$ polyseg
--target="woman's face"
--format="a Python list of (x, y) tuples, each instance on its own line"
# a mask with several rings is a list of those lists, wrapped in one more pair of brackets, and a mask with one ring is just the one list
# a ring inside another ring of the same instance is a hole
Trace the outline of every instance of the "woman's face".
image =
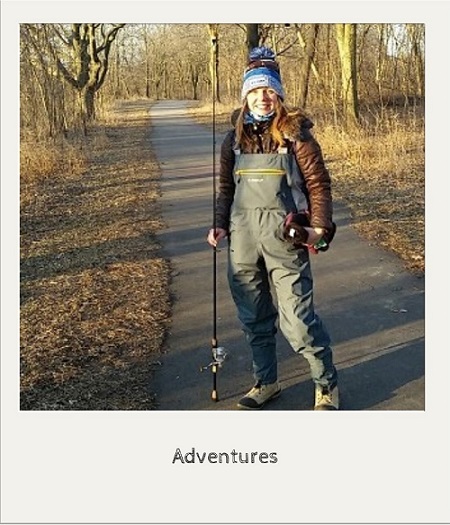
[(275, 104), (278, 97), (277, 93), (273, 89), (265, 87), (261, 87), (263, 88), (258, 88), (251, 91), (247, 94), (247, 104), (251, 112), (264, 116), (272, 112), (275, 108)]

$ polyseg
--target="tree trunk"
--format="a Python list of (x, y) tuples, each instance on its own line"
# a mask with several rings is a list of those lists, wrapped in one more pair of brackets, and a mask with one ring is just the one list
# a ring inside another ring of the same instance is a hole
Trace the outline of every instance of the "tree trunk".
[(344, 116), (346, 123), (358, 124), (359, 120), (359, 109), (357, 89), (357, 70), (356, 47), (356, 34), (357, 24), (336, 24), (336, 34), (341, 66), (341, 95), (343, 106)]
[(246, 39), (247, 49), (249, 53), (254, 47), (258, 47), (259, 45), (259, 24), (246, 24)]
[(150, 59), (149, 38), (146, 30), (144, 33), (145, 56), (145, 95), (148, 100), (150, 97), (151, 92), (150, 85), (150, 68)]
[(198, 94), (199, 74), (198, 70), (195, 66), (191, 64), (190, 67), (190, 77), (193, 93), (193, 98), (194, 100), (198, 100), (199, 98)]
[(305, 52), (306, 58), (304, 65), (299, 71), (300, 81), (300, 93), (298, 99), (299, 106), (306, 108), (309, 86), (310, 75), (313, 67), (315, 70), (314, 62), (314, 58), (316, 47), (316, 42), (319, 29), (319, 24), (313, 24), (308, 33), (306, 41), (303, 38), (299, 26), (297, 29), (297, 36), (300, 43)]
[(83, 102), (82, 106), (83, 112), (83, 116), (86, 122), (90, 122), (94, 120), (96, 115), (95, 114), (95, 98), (96, 92), (95, 88), (91, 87), (92, 86), (87, 86), (82, 92), (82, 96)]
[(383, 106), (384, 102), (383, 99), (383, 95), (382, 82), (384, 78), (386, 50), (385, 47), (385, 24), (378, 24), (378, 44), (377, 49), (376, 70), (375, 79), (378, 93), (378, 97), (380, 105)]
[(414, 65), (413, 63), (416, 84), (415, 91), (421, 97), (425, 97), (425, 71), (423, 51), (424, 47), (424, 28), (422, 24), (417, 25), (413, 24), (408, 25), (408, 32), (410, 36), (411, 44), (411, 49)]

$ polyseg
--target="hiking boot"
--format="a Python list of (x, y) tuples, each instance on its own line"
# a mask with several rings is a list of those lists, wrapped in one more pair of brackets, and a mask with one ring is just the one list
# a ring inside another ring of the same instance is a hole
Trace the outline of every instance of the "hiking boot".
[(337, 385), (331, 390), (326, 387), (324, 387), (316, 384), (315, 395), (315, 403), (314, 410), (339, 410), (339, 393)]
[(277, 381), (273, 383), (265, 385), (256, 384), (238, 403), (238, 408), (249, 409), (259, 409), (263, 407), (268, 401), (275, 398), (281, 393), (281, 389)]

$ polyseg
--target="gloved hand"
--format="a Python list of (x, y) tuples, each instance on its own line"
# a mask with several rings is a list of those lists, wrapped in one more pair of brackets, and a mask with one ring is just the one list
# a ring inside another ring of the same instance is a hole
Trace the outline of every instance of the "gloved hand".
[(329, 246), (335, 235), (336, 231), (336, 225), (333, 221), (331, 229), (325, 229), (325, 230), (320, 240), (313, 245), (307, 245), (308, 235), (306, 228), (310, 228), (309, 214), (305, 212), (299, 213), (290, 212), (286, 218), (284, 224), (284, 238), (296, 248), (303, 248), (307, 247), (312, 253), (318, 253), (318, 251), (325, 251), (329, 249)]
[(296, 213), (291, 212), (287, 216), (284, 223), (284, 238), (294, 246), (294, 247), (299, 248), (306, 244), (308, 237), (308, 233), (305, 228), (310, 226), (309, 219), (306, 213)]

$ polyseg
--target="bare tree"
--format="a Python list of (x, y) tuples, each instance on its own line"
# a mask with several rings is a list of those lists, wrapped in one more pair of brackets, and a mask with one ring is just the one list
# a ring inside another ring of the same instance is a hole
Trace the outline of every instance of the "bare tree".
[(295, 23), (296, 32), (298, 40), (305, 54), (305, 59), (303, 67), (299, 70), (300, 82), (300, 93), (298, 97), (298, 104), (302, 107), (306, 107), (309, 89), (309, 84), (311, 71), (313, 71), (318, 79), (318, 73), (314, 63), (314, 59), (316, 48), (316, 44), (319, 28), (319, 24), (312, 24), (307, 33), (306, 39), (303, 37), (300, 26)]
[[(118, 32), (125, 24), (77, 24), (70, 25), (70, 30), (67, 31), (65, 26), (54, 25), (54, 34), (57, 38), (51, 44), (52, 53), (57, 66), (63, 77), (78, 92), (83, 123), (86, 124), (95, 118), (95, 95), (102, 86), (105, 80), (109, 64), (109, 56), (112, 44), (116, 37)], [(61, 44), (69, 54), (65, 54), (61, 51)]]
[(414, 91), (418, 93), (420, 97), (425, 97), (425, 76), (424, 53), (424, 46), (425, 28), (424, 24), (407, 24), (407, 32), (409, 37), (413, 64), (412, 64), (416, 87)]
[(40, 135), (48, 137), (53, 137), (64, 129), (65, 122), (64, 107), (64, 93), (55, 64), (48, 60), (47, 46), (48, 38), (46, 25), (38, 26), (31, 24), (22, 24), (20, 28), (21, 72), (21, 121), (23, 130), (27, 128)]
[(376, 59), (375, 80), (377, 88), (378, 94), (378, 99), (381, 106), (383, 103), (383, 80), (385, 76), (386, 60), (386, 46), (385, 39), (386, 29), (385, 24), (378, 24), (377, 28), (378, 30), (378, 42), (376, 54)]
[(341, 67), (341, 78), (342, 100), (344, 112), (344, 117), (347, 123), (358, 123), (359, 119), (359, 110), (357, 86), (357, 68), (356, 45), (356, 36), (357, 24), (336, 24), (336, 35)]
[(246, 38), (247, 50), (250, 51), (255, 47), (258, 47), (260, 42), (259, 28), (259, 24), (246, 24)]

